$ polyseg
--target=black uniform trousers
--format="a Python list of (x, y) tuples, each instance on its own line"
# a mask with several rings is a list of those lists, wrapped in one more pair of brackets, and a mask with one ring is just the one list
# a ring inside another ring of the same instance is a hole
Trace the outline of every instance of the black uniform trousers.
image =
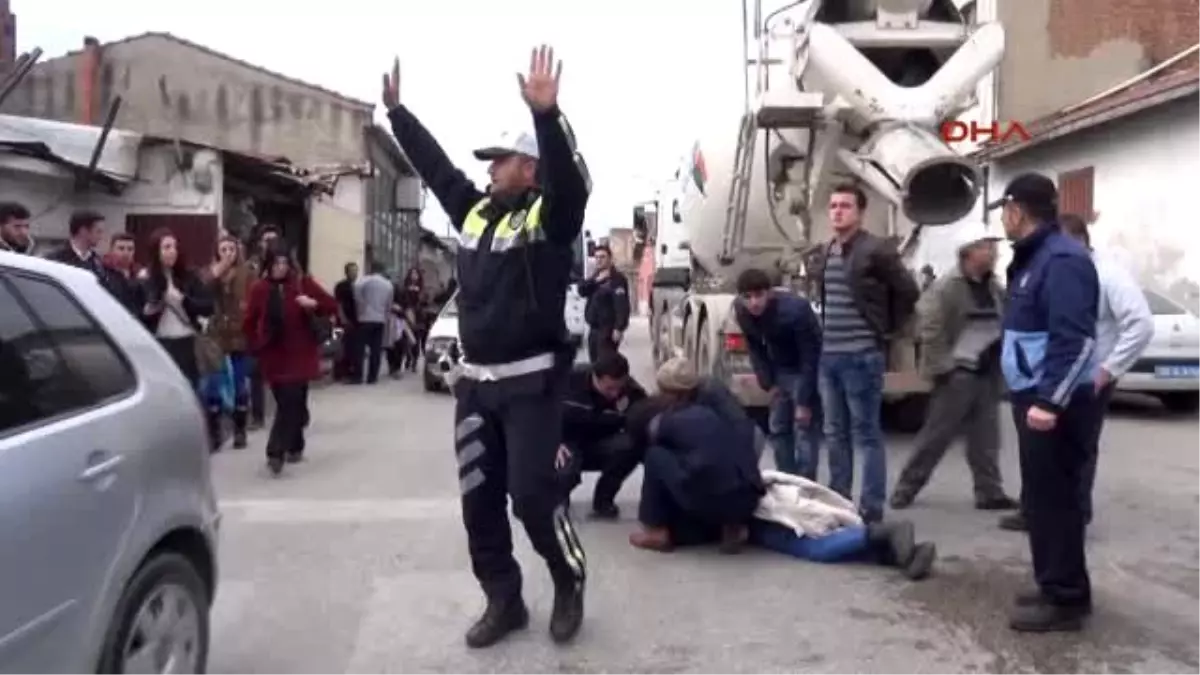
[(600, 354), (606, 351), (617, 352), (619, 345), (612, 338), (613, 328), (599, 328), (589, 327), (587, 338), (587, 346), (589, 362), (595, 364)]
[(582, 443), (567, 444), (572, 456), (567, 465), (560, 470), (561, 489), (565, 500), (569, 500), (570, 494), (581, 482), (583, 471), (601, 472), (596, 483), (592, 506), (600, 508), (612, 505), (623, 484), (641, 463), (645, 454), (645, 448), (636, 443), (629, 433), (620, 432), (614, 435)]
[(561, 438), (561, 408), (569, 363), (565, 360), (553, 369), (494, 381), (478, 381), (462, 378), (455, 381), (456, 411), (456, 444), (463, 517), (474, 574), (488, 597), (499, 601), (520, 596), (522, 585), (521, 570), (513, 555), (512, 535), (508, 515), (508, 496), (512, 498), (514, 515), (522, 521), (533, 548), (545, 559), (555, 586), (581, 585), (586, 577), (586, 559), (579, 539), (562, 502), (555, 459)]
[(1084, 480), (1082, 486), (1082, 497), (1084, 504), (1085, 523), (1090, 524), (1093, 514), (1093, 501), (1092, 496), (1097, 469), (1098, 455), (1104, 420), (1114, 392), (1116, 383), (1110, 382), (1096, 394), (1097, 417), (1092, 444), (1093, 448), (1090, 456), (1090, 460), (1084, 469)]
[(1088, 468), (1095, 449), (1096, 429), (1102, 414), (1091, 391), (1080, 391), (1058, 416), (1055, 427), (1049, 431), (1036, 431), (1026, 424), (1026, 414), (1035, 401), (1018, 393), (1012, 396), (1012, 412), (1018, 436), (1022, 481), (1021, 500), (1028, 531), (1035, 579), (1043, 595), (1050, 603), (1072, 606), (1091, 606), (1091, 591), (1085, 553), (1086, 520), (1084, 495)]

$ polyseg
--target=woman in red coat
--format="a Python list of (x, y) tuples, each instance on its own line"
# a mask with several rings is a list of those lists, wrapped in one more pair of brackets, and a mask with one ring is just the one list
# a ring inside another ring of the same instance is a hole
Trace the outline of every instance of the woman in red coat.
[(271, 389), (277, 407), (266, 447), (269, 470), (278, 476), (285, 462), (294, 463), (301, 460), (305, 446), (304, 430), (309, 421), (308, 398), (309, 383), (320, 376), (320, 346), (313, 320), (336, 314), (337, 302), (318, 283), (294, 267), (289, 252), (283, 246), (271, 248), (264, 261), (266, 273), (250, 287), (244, 318), (244, 330), (249, 347), (257, 360), (263, 380)]

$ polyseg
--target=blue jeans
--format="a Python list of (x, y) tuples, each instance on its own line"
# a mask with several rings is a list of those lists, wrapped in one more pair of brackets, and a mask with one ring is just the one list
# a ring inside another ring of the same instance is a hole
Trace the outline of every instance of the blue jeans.
[[(244, 352), (230, 352), (228, 356), (233, 384), (233, 403), (235, 409), (246, 410), (249, 400), (249, 382), (250, 358)], [(224, 373), (217, 373), (204, 378), (202, 396), (207, 408), (211, 410), (220, 410), (226, 407), (223, 400), (222, 391), (224, 380)]]
[(785, 473), (802, 476), (815, 481), (819, 462), (820, 448), (823, 437), (822, 420), (823, 416), (820, 401), (805, 402), (812, 414), (806, 426), (795, 422), (795, 411), (797, 404), (793, 397), (799, 375), (786, 374), (776, 374), (775, 383), (781, 392), (770, 404), (768, 423), (769, 437), (773, 448), (776, 469)]
[(882, 516), (886, 499), (887, 473), (881, 426), (881, 413), (885, 358), (880, 350), (870, 350), (865, 352), (841, 354), (822, 353), (819, 384), (824, 411), (825, 433), (829, 455), (831, 477), (830, 488), (851, 499), (854, 471), (854, 449), (863, 456), (863, 480), (859, 505), (864, 514), (875, 517)]

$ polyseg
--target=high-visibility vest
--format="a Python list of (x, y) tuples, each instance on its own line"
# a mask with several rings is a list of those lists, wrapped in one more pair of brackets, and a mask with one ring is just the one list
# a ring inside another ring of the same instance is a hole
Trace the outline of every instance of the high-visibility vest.
[[(539, 196), (529, 208), (507, 213), (496, 225), (490, 247), (491, 252), (501, 252), (517, 247), (526, 245), (546, 238), (541, 225), (543, 199)], [(459, 237), (459, 244), (463, 249), (476, 250), (488, 226), (488, 222), (482, 212), (490, 203), (490, 198), (484, 197), (472, 208), (464, 221)]]

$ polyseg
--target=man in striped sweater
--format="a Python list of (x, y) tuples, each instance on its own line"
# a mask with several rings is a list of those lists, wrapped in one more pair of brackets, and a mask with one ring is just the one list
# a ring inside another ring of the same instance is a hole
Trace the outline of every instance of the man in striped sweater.
[(888, 340), (902, 329), (913, 313), (920, 291), (912, 274), (905, 267), (894, 244), (861, 228), (867, 204), (866, 194), (857, 185), (845, 184), (834, 188), (829, 200), (829, 221), (835, 236), (820, 247), (808, 268), (818, 285), (824, 333), (819, 379), (831, 473), (831, 488), (849, 498), (853, 482), (855, 449), (863, 456), (863, 477), (859, 507), (867, 522), (879, 521), (883, 515), (888, 481), (880, 418)]

